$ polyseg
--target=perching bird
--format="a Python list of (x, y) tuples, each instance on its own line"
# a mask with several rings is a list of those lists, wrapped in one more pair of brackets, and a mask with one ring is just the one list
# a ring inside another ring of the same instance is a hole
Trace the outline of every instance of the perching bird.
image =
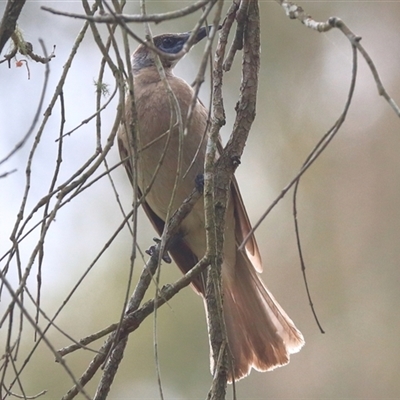
[[(138, 133), (137, 183), (140, 194), (147, 192), (143, 208), (158, 234), (162, 234), (169, 207), (173, 213), (194, 189), (196, 177), (203, 173), (206, 142), (204, 138), (208, 127), (208, 111), (200, 101), (196, 100), (187, 136), (180, 135), (173, 103), (155, 64), (155, 54), (144, 44), (140, 44), (133, 54), (132, 61), (134, 80), (134, 94), (137, 113)], [(228, 372), (229, 381), (238, 380), (249, 374), (252, 368), (261, 371), (271, 370), (288, 363), (290, 354), (299, 351), (304, 343), (302, 334), (263, 284), (257, 273), (262, 271), (260, 254), (254, 236), (247, 243), (245, 252), (239, 251), (238, 246), (251, 228), (235, 178), (233, 178), (226, 216), (225, 237), (222, 270), (223, 307), (230, 351), (233, 357), (233, 370)], [(181, 224), (179, 236), (168, 251), (182, 272), (187, 272), (204, 256), (206, 249), (206, 238), (204, 212), (204, 203), (201, 198)], [(190, 36), (189, 32), (177, 34), (163, 34), (153, 38), (154, 44), (166, 56), (159, 56), (165, 71), (166, 79), (179, 104), (184, 125), (193, 95), (193, 90), (190, 85), (173, 74), (173, 68), (178, 61), (167, 56), (179, 53)], [(130, 140), (123, 124), (118, 132), (118, 141), (121, 159), (125, 161), (125, 167), (132, 181), (132, 172)], [(205, 292), (204, 279), (198, 278), (193, 283), (195, 290), (204, 297)], [(196, 37), (195, 44), (207, 36), (207, 28), (201, 28)], [(178, 183), (172, 203), (171, 199), (179, 165), (181, 169)], [(126, 120), (132, 119), (128, 106)], [(179, 150), (181, 149), (181, 162), (177, 163)]]

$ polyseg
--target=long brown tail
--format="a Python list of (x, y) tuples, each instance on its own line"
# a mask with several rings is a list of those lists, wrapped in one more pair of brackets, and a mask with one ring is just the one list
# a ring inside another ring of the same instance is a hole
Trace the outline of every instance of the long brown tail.
[(292, 321), (263, 284), (250, 262), (244, 253), (237, 251), (234, 279), (227, 279), (223, 282), (224, 290), (224, 314), (230, 350), (233, 357), (233, 368), (229, 375), (229, 381), (238, 380), (248, 375), (252, 368), (261, 371), (266, 371), (287, 364), (291, 353), (298, 352), (304, 343), (303, 337)]

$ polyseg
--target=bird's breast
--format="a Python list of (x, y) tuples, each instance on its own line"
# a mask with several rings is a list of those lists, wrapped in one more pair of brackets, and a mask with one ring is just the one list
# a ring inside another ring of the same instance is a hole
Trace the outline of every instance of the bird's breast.
[(138, 184), (142, 193), (146, 193), (146, 202), (160, 218), (165, 219), (171, 205), (171, 212), (175, 211), (194, 188), (196, 175), (203, 173), (208, 112), (198, 100), (195, 105), (187, 134), (182, 135), (186, 124), (188, 108), (193, 96), (193, 91), (187, 83), (176, 77), (168, 77), (168, 83), (175, 96), (179, 107), (175, 105), (164, 82), (145, 83), (135, 79), (135, 101), (138, 118), (139, 131), (138, 136), (139, 147), (138, 166)]

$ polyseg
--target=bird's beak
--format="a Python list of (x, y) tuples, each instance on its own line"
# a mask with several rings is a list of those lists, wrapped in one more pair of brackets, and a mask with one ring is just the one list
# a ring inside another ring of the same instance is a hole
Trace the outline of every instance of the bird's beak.
[[(199, 42), (204, 38), (208, 36), (209, 33), (213, 26), (214, 25), (208, 25), (210, 26), (202, 27), (198, 30), (198, 31), (193, 43), (193, 44), (197, 44)], [(221, 29), (222, 25), (221, 24), (218, 28), (218, 30)], [(191, 33), (190, 31), (189, 34)]]

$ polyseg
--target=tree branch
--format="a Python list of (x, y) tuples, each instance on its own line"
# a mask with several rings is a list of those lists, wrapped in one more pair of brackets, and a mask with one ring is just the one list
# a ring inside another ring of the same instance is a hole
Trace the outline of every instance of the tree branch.
[(0, 26), (0, 54), (2, 51), (4, 46), (11, 37), (14, 32), (16, 27), (17, 21), (26, 1), (27, 0), (12, 1), (14, 0), (8, 0), (6, 6)]

